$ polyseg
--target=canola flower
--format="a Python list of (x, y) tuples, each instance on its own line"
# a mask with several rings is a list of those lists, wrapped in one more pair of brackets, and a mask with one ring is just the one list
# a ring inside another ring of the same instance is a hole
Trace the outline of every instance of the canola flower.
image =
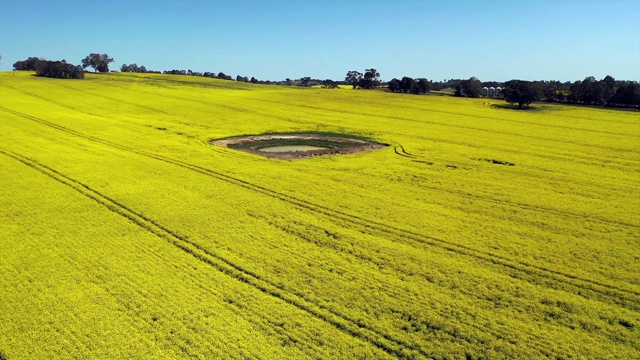
[[(32, 77), (29, 73), (0, 73), (0, 276), (0, 354), (9, 359), (54, 357), (113, 358), (535, 358), (547, 357), (636, 358), (640, 356), (639, 218), (640, 122), (637, 112), (538, 103), (532, 111), (519, 111), (483, 105), (483, 100), (392, 94), (380, 92), (276, 87), (190, 77), (147, 74), (88, 75), (84, 81), (65, 81)], [(247, 134), (308, 131), (353, 134), (391, 145), (383, 150), (289, 161), (267, 158), (209, 144), (211, 139)]]

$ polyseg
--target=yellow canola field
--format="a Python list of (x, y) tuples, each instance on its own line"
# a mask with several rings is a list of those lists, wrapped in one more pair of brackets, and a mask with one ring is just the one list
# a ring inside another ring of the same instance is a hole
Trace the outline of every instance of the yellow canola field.
[[(86, 80), (62, 80), (33, 77), (29, 72), (0, 73), (0, 359), (72, 358), (297, 358), (373, 359), (392, 358), (640, 358), (640, 117), (639, 112), (543, 104), (530, 111), (506, 110), (498, 100), (474, 99), (257, 85), (205, 78), (147, 74), (87, 75)], [(353, 134), (391, 145), (385, 149), (348, 155), (316, 157), (291, 161), (270, 159), (208, 144), (211, 139), (248, 134), (306, 131)]]

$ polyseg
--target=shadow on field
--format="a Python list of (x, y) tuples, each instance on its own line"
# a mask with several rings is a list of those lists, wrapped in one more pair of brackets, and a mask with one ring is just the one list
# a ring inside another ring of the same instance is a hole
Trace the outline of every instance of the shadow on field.
[(515, 166), (515, 163), (495, 159), (479, 158), (471, 158), (472, 160), (481, 161), (482, 161), (498, 165), (513, 166)]
[(537, 107), (532, 107), (532, 106), (520, 108), (519, 109), (517, 105), (505, 104), (491, 104), (489, 105), (493, 108), (504, 109), (512, 110), (525, 111), (541, 111), (544, 109)]

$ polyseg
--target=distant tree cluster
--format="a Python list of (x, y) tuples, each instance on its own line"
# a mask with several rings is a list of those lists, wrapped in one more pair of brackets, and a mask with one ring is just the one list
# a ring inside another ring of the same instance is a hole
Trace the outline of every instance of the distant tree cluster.
[(20, 61), (15, 62), (13, 65), (14, 70), (23, 71), (36, 71), (37, 67), (40, 62), (45, 61), (44, 59), (36, 57), (30, 57), (26, 60)]
[(109, 73), (109, 63), (114, 62), (114, 59), (109, 57), (107, 54), (102, 54), (92, 53), (81, 61), (82, 67), (84, 70), (88, 67), (92, 67), (96, 72)]
[(612, 76), (607, 76), (603, 79), (598, 81), (591, 75), (582, 81), (568, 82), (562, 83), (558, 81), (530, 81), (512, 80), (504, 84), (503, 94), (506, 100), (511, 103), (517, 103), (519, 108), (528, 106), (532, 101), (543, 100), (549, 102), (565, 102), (577, 104), (594, 105), (613, 107), (640, 107), (640, 85), (634, 81), (616, 81)]
[[(619, 81), (608, 75), (601, 80), (596, 80), (592, 75), (581, 81), (570, 82), (550, 81), (534, 81), (512, 80), (504, 83), (495, 81), (483, 82), (474, 77), (467, 80), (457, 79), (446, 80), (439, 82), (430, 82), (431, 90), (441, 90), (449, 88), (455, 89), (454, 96), (478, 97), (482, 95), (482, 87), (503, 87), (502, 93), (498, 96), (513, 104), (518, 104), (519, 108), (528, 107), (532, 102), (540, 100), (551, 102), (559, 102), (590, 105), (597, 105), (611, 107), (640, 107), (640, 85), (635, 81)], [(388, 83), (391, 91), (404, 92), (399, 86), (395, 79)], [(410, 82), (406, 86), (411, 86)]]
[(417, 94), (427, 94), (430, 90), (430, 82), (425, 78), (421, 78), (415, 79), (406, 76), (399, 80), (395, 78), (388, 82), (388, 90), (392, 92), (406, 93)]
[[(312, 77), (302, 77), (298, 79), (293, 79), (287, 78), (282, 81), (265, 81), (260, 83), (266, 84), (281, 85), (288, 86), (311, 87), (316, 85), (320, 85), (325, 87), (326, 80), (333, 81), (329, 79), (324, 80), (311, 78)], [(335, 87), (339, 84), (337, 81)]]
[(66, 79), (84, 79), (84, 70), (79, 66), (67, 63), (64, 59), (61, 61), (40, 61), (37, 67), (36, 71), (36, 75), (46, 77)]
[(311, 80), (311, 77), (304, 77), (300, 79), (300, 86), (304, 87), (308, 87)]
[[(222, 72), (219, 72), (216, 76), (215, 72), (205, 72), (203, 73), (199, 72), (195, 72), (191, 70), (179, 70), (173, 69), (175, 70), (169, 70), (163, 71), (163, 74), (177, 75), (196, 76), (212, 78), (217, 78), (223, 80), (234, 80), (233, 77)], [(249, 78), (245, 76), (237, 75), (235, 81), (243, 82), (262, 83), (254, 77)]]
[[(575, 104), (596, 105), (611, 107), (636, 107), (640, 106), (640, 85), (634, 81), (617, 81), (612, 77), (608, 75), (601, 80), (597, 80), (592, 76), (587, 77), (583, 81), (567, 82), (562, 83), (558, 81), (540, 81), (526, 82), (515, 80), (505, 83), (505, 100), (509, 94), (510, 99), (514, 93), (518, 98), (520, 93), (529, 93), (526, 97), (531, 98), (535, 93), (535, 101), (541, 99), (548, 102), (566, 102)], [(518, 101), (512, 101), (518, 103), (520, 107), (529, 105), (525, 103), (522, 104)], [(507, 87), (516, 91), (507, 90)]]
[(190, 70), (180, 70), (175, 69), (171, 70), (166, 70), (162, 72), (163, 74), (176, 75), (196, 76), (205, 77), (216, 78), (216, 77), (215, 73), (211, 72), (205, 72), (203, 73), (199, 72), (195, 72), (189, 69)]
[[(596, 105), (614, 107), (640, 107), (640, 85), (635, 81), (619, 81), (610, 76), (598, 81), (592, 75), (581, 81), (570, 82), (548, 81), (533, 81), (513, 80), (503, 83), (492, 81), (483, 83), (476, 76), (468, 79), (451, 79), (438, 82), (429, 81), (425, 78), (413, 78), (406, 76), (401, 79), (394, 78), (386, 84), (389, 91), (398, 93), (425, 94), (433, 90), (455, 89), (454, 96), (476, 98), (482, 95), (483, 87), (503, 88), (500, 95), (510, 104), (518, 104), (519, 108), (528, 107), (532, 102), (540, 100), (551, 102), (566, 102), (575, 104)], [(37, 57), (31, 57), (13, 64), (14, 70), (36, 71), (37, 76), (80, 79), (84, 78), (84, 68), (91, 67), (97, 72), (109, 73), (109, 64), (115, 61), (106, 54), (92, 53), (81, 61), (81, 66), (70, 64), (65, 61), (50, 61)], [(343, 81), (323, 80), (304, 77), (294, 80), (288, 78), (283, 81), (261, 81), (254, 77), (236, 75), (235, 81), (244, 82), (308, 87), (321, 84), (324, 88), (336, 88), (342, 84), (347, 84), (356, 89), (374, 89), (381, 85), (380, 74), (375, 68), (369, 68), (362, 73), (358, 71), (348, 71)], [(231, 76), (224, 73), (206, 72), (202, 73), (189, 70), (174, 70), (163, 71), (164, 74), (197, 76), (229, 80), (235, 80)], [(134, 64), (122, 64), (120, 72), (151, 73), (161, 73)]]
[(338, 88), (339, 84), (336, 82), (330, 79), (327, 79), (322, 82), (323, 87), (329, 89), (333, 89)]
[[(69, 66), (76, 66), (67, 63), (65, 60), (50, 62), (38, 57), (30, 57), (26, 60), (17, 62), (13, 64), (14, 70), (21, 70), (38, 71), (40, 65), (46, 65), (47, 73), (57, 74), (59, 75), (62, 70), (67, 75), (71, 73), (71, 69)], [(107, 54), (97, 54), (93, 53), (81, 60), (81, 69), (86, 69), (87, 67), (91, 67), (98, 72), (109, 72), (108, 64), (114, 61), (113, 58), (109, 58)], [(78, 74), (74, 73), (73, 78), (77, 78)], [(66, 68), (64, 71), (61, 69)]]
[(167, 70), (163, 71), (163, 74), (178, 75), (187, 75), (187, 71), (185, 70), (177, 70), (173, 69), (175, 70)]
[(345, 77), (345, 82), (351, 84), (354, 90), (358, 88), (365, 89), (374, 89), (380, 85), (380, 73), (376, 69), (373, 68), (365, 70), (364, 74), (357, 71), (348, 71)]
[(123, 72), (146, 73), (149, 72), (146, 68), (145, 66), (138, 66), (138, 65), (134, 63), (129, 65), (125, 64), (122, 65), (120, 71)]
[(217, 76), (218, 79), (227, 80), (232, 80), (232, 77), (229, 75), (227, 75), (223, 72), (219, 72)]
[(457, 84), (458, 84), (465, 80), (459, 79), (454, 79), (446, 80), (438, 82), (432, 80), (431, 85), (431, 90), (435, 90), (438, 91), (450, 88), (451, 89), (455, 88)]
[[(626, 107), (631, 106), (636, 107), (640, 105), (640, 88), (638, 82), (632, 81), (616, 81), (613, 77), (607, 76), (603, 79), (598, 81), (593, 76), (589, 76), (582, 81), (576, 81), (569, 86), (569, 94), (565, 98), (570, 102), (591, 105), (601, 105), (613, 107)], [(556, 90), (553, 95), (548, 87), (546, 90), (547, 95), (551, 95), (548, 100), (553, 101), (557, 101), (560, 96)]]
[(637, 107), (640, 106), (640, 87), (638, 83), (629, 81), (624, 83), (620, 86), (616, 88), (615, 93), (611, 97), (606, 100), (607, 102), (606, 106), (614, 107), (633, 106)]
[(482, 88), (482, 84), (480, 80), (475, 77), (471, 77), (470, 79), (461, 81), (456, 85), (454, 95), (460, 97), (464, 96), (469, 97), (476, 98), (481, 95)]
[[(301, 77), (303, 78), (293, 80), (288, 78), (283, 81), (262, 81), (253, 76), (249, 78), (248, 76), (237, 75), (235, 78), (222, 72), (217, 73), (208, 71), (203, 73), (190, 70), (184, 70), (175, 69), (171, 70), (166, 70), (162, 72), (164, 74), (175, 75), (196, 76), (220, 79), (241, 82), (245, 82), (257, 84), (271, 84), (291, 86), (297, 86), (308, 87), (316, 85), (323, 85), (324, 87), (335, 88), (341, 83), (328, 79), (326, 80), (314, 79), (310, 77)], [(139, 66), (134, 63), (129, 65), (123, 64), (120, 70), (121, 72), (160, 73), (159, 71), (154, 71), (148, 70), (143, 66)], [(368, 69), (369, 73), (366, 80), (370, 82), (377, 80), (379, 73), (373, 69)], [(369, 83), (362, 82), (366, 87)]]
[(84, 79), (84, 70), (79, 66), (67, 63), (66, 60), (56, 61), (48, 61), (44, 59), (35, 57), (30, 57), (26, 60), (17, 62), (13, 64), (14, 70), (36, 71), (36, 76), (66, 79)]
[(517, 103), (520, 110), (524, 106), (528, 107), (531, 102), (539, 100), (542, 93), (541, 89), (532, 82), (519, 80), (512, 80), (505, 83), (505, 87), (503, 90), (503, 96), (505, 100), (511, 104)]

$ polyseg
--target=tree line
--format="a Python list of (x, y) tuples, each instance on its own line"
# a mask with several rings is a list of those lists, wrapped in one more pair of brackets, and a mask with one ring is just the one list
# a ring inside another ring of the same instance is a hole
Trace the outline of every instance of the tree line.
[(15, 62), (13, 65), (14, 70), (20, 70), (35, 71), (37, 76), (68, 79), (84, 79), (84, 70), (88, 67), (92, 67), (97, 72), (109, 72), (108, 64), (115, 60), (104, 54), (93, 53), (81, 60), (81, 65), (74, 65), (69, 63), (65, 60), (55, 61), (50, 61), (37, 57), (30, 57), (25, 60)]
[(504, 97), (507, 102), (517, 103), (519, 108), (527, 106), (534, 101), (542, 100), (548, 102), (556, 102), (613, 107), (640, 107), (640, 85), (634, 81), (618, 81), (608, 74), (604, 79), (596, 80), (592, 75), (580, 81), (562, 83), (558, 81), (532, 81), (512, 80), (504, 84)]
[[(415, 94), (427, 94), (432, 90), (455, 89), (454, 96), (476, 98), (481, 96), (483, 87), (502, 87), (502, 92), (499, 96), (522, 109), (535, 101), (559, 102), (616, 107), (640, 107), (640, 85), (635, 81), (619, 81), (608, 75), (600, 81), (590, 76), (581, 81), (572, 82), (511, 80), (503, 83), (494, 81), (482, 82), (477, 78), (445, 80), (441, 82), (434, 82), (424, 78), (413, 78), (405, 76), (401, 79), (395, 78), (386, 83), (380, 82), (380, 72), (372, 67), (361, 72), (354, 70), (347, 71), (344, 81), (323, 80), (304, 77), (294, 80), (288, 78), (283, 81), (261, 81), (256, 78), (238, 75), (234, 78), (222, 72), (195, 72), (191, 70), (168, 70), (161, 72), (164, 74), (198, 76), (243, 82), (307, 87), (321, 84), (324, 88), (336, 88), (340, 85), (349, 85), (354, 89), (377, 89), (385, 86), (389, 92)], [(81, 60), (81, 66), (70, 64), (66, 60), (50, 61), (36, 57), (31, 57), (13, 64), (14, 70), (23, 70), (36, 71), (36, 75), (57, 78), (80, 79), (84, 78), (84, 69), (91, 67), (97, 72), (109, 73), (109, 64), (115, 61), (106, 54), (92, 53)], [(120, 72), (149, 73), (162, 73), (135, 64), (122, 64)]]
[(396, 78), (390, 80), (387, 86), (388, 90), (392, 92), (406, 93), (419, 94), (425, 94), (429, 92), (431, 87), (429, 81), (425, 78), (421, 78), (415, 79), (406, 76), (399, 80)]
[(37, 76), (67, 79), (84, 79), (84, 71), (82, 67), (68, 63), (64, 59), (60, 61), (50, 61), (36, 57), (29, 57), (27, 60), (19, 61), (13, 64), (14, 70), (22, 70), (35, 71)]
[(79, 66), (67, 63), (65, 60), (60, 61), (40, 61), (36, 69), (36, 75), (46, 77), (68, 79), (84, 79), (84, 70)]
[(499, 97), (512, 104), (517, 104), (519, 108), (528, 107), (532, 102), (537, 101), (555, 102), (613, 107), (640, 107), (640, 85), (635, 81), (619, 81), (608, 75), (600, 81), (590, 76), (581, 81), (570, 82), (548, 81), (527, 81), (514, 79), (506, 82), (482, 82), (477, 78), (445, 80), (441, 82), (433, 82), (423, 78), (414, 79), (409, 77), (404, 77), (400, 80), (394, 78), (386, 84), (388, 91), (400, 93), (425, 94), (431, 90), (440, 90), (450, 88), (454, 89), (454, 96), (478, 98), (483, 95), (482, 91), (484, 87), (501, 87), (502, 91)]

